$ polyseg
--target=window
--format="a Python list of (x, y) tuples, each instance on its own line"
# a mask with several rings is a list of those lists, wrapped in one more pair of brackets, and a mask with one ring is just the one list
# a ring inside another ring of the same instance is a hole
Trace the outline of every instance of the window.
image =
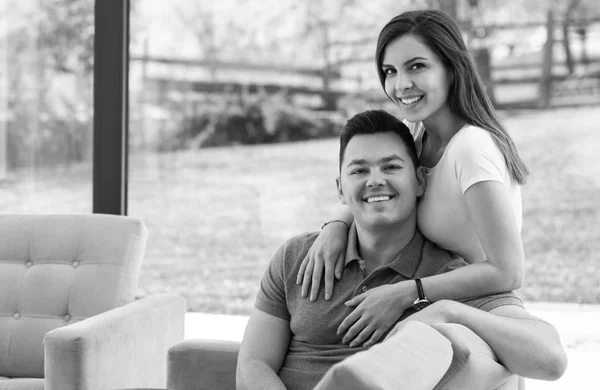
[[(334, 179), (337, 174), (337, 132), (346, 119), (365, 108), (384, 108), (397, 112), (382, 92), (373, 68), (375, 42), (381, 26), (393, 15), (430, 2), (381, 0), (368, 2), (337, 0), (325, 1), (177, 0), (166, 2), (135, 0), (131, 3), (129, 62), (129, 107), (128, 214), (142, 219), (149, 228), (149, 238), (139, 286), (144, 293), (175, 292), (187, 298), (189, 310), (247, 315), (253, 303), (259, 279), (276, 248), (292, 235), (319, 228), (338, 208)], [(576, 256), (566, 255), (559, 248), (572, 247), (572, 242), (597, 242), (597, 235), (580, 236), (579, 229), (548, 235), (559, 226), (578, 226), (580, 213), (592, 220), (597, 214), (577, 210), (597, 207), (567, 199), (595, 200), (593, 164), (576, 162), (588, 154), (578, 142), (593, 135), (593, 107), (574, 112), (552, 111), (510, 115), (511, 111), (500, 111), (504, 122), (533, 173), (523, 192), (524, 214), (523, 238), (527, 254), (528, 274), (522, 297), (534, 300), (594, 301), (597, 291), (565, 291), (559, 275), (548, 282), (548, 275), (568, 274), (575, 280), (595, 280), (585, 266), (594, 253), (583, 244)], [(545, 9), (537, 7), (534, 18), (519, 1), (471, 8), (471, 2), (460, 1), (457, 13), (471, 49), (492, 61), (486, 76), (496, 78), (495, 101), (504, 107), (536, 106), (541, 69), (542, 47), (537, 38), (517, 29), (476, 27), (482, 24), (533, 23), (544, 29)], [(565, 201), (574, 208), (559, 221), (547, 216), (557, 215), (552, 205)], [(560, 62), (560, 43), (555, 48), (557, 70)], [(555, 185), (546, 180), (561, 171)], [(582, 131), (577, 138), (563, 129)], [(570, 174), (586, 170), (585, 179)], [(561, 150), (569, 157), (555, 158)], [(529, 37), (516, 43), (516, 35)], [(570, 150), (577, 150), (577, 158), (571, 158)]]
[(92, 98), (93, 64), (94, 3), (90, 0), (72, 1), (59, 1), (7, 0), (0, 2), (0, 212), (21, 212), (86, 213), (92, 211), (92, 132), (93, 110)]
[[(364, 107), (371, 90), (382, 100), (377, 79), (372, 74), (372, 58), (378, 26), (373, 20), (383, 20), (391, 8), (369, 5), (365, 10), (338, 0), (328, 5), (296, 1), (248, 2), (230, 1), (211, 2), (188, 0), (161, 2), (139, 0), (131, 3), (129, 150), (128, 214), (140, 218), (148, 225), (150, 235), (139, 287), (146, 293), (170, 291), (186, 296), (190, 310), (236, 314), (249, 313), (261, 274), (277, 247), (292, 235), (318, 228), (338, 203), (334, 179), (337, 174), (337, 133), (346, 116)], [(342, 75), (336, 69), (339, 61), (349, 62)], [(333, 45), (324, 51), (324, 46), (343, 39), (351, 43)], [(341, 102), (337, 95), (342, 91), (353, 92)]]

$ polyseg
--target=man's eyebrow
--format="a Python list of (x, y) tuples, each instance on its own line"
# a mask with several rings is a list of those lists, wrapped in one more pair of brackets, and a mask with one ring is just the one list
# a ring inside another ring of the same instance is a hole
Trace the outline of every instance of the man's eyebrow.
[(347, 164), (347, 166), (356, 165), (365, 165), (367, 162), (367, 160), (363, 159), (355, 159), (351, 161)]
[[(406, 61), (405, 61), (403, 65), (406, 65), (414, 61), (419, 60), (428, 60), (427, 58), (423, 57), (422, 57), (416, 56), (418, 57), (414, 57)], [(382, 64), (382, 68), (385, 67), (393, 67), (393, 65), (386, 64)]]
[(384, 163), (387, 162), (395, 160), (400, 160), (404, 162), (405, 160), (401, 157), (397, 155), (393, 154), (395, 155), (393, 155), (380, 159), (380, 162)]
[[(405, 160), (401, 157), (395, 154), (388, 156), (379, 159), (378, 163), (384, 163), (389, 162), (395, 160), (400, 160), (405, 163)], [(369, 162), (365, 159), (355, 159), (351, 161), (350, 161), (347, 166), (356, 165), (364, 165), (368, 163)]]

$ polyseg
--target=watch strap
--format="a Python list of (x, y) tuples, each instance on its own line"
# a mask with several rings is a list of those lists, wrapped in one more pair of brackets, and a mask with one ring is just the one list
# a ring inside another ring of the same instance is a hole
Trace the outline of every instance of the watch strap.
[(426, 298), (422, 284), (420, 279), (415, 279), (415, 280), (417, 287), (418, 298), (417, 299), (413, 304), (413, 308), (417, 311), (419, 311), (430, 305), (430, 301)]
[(419, 278), (415, 279), (415, 280), (417, 287), (418, 298), (421, 300), (424, 299), (426, 299), (423, 288), (421, 280)]

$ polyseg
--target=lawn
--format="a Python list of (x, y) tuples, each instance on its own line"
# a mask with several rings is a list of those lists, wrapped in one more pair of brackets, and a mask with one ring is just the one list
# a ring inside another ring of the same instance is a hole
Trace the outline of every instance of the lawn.
[[(317, 230), (339, 207), (335, 191), (338, 146), (336, 138), (285, 144), (215, 148), (158, 155), (131, 152), (128, 214), (143, 219), (149, 229), (149, 239), (139, 285), (139, 295), (171, 291), (187, 297), (189, 310), (233, 314), (248, 314), (252, 306), (259, 279), (273, 252), (287, 237), (309, 230)], [(600, 108), (592, 107), (556, 109), (546, 112), (519, 112), (503, 113), (503, 119), (532, 173), (523, 191), (524, 214), (523, 237), (527, 258), (526, 283), (518, 293), (529, 301), (600, 303), (598, 256), (600, 252), (600, 165), (595, 160), (600, 148)], [(40, 180), (40, 176), (50, 178), (50, 174), (38, 174), (33, 185), (30, 174), (4, 182), (0, 188), (0, 211), (57, 212), (70, 211), (89, 212), (91, 192), (91, 168), (87, 167), (63, 170), (55, 179)], [(36, 205), (24, 207), (24, 202)]]
[[(253, 302), (258, 281), (274, 250), (289, 236), (309, 230), (315, 230), (340, 207), (335, 192), (334, 178), (337, 170), (337, 139), (284, 144), (206, 149), (160, 156), (138, 154), (133, 157), (130, 191), (130, 214), (142, 218), (150, 230), (148, 252), (139, 287), (146, 293), (169, 291), (188, 297), (189, 310), (247, 314)], [(597, 129), (600, 118), (598, 106), (539, 112), (504, 113), (503, 118), (532, 173), (524, 190), (524, 224), (522, 234), (527, 256), (526, 284), (518, 293), (526, 300), (600, 303), (600, 272), (596, 261), (600, 252), (600, 165), (594, 160), (600, 145), (600, 134)]]

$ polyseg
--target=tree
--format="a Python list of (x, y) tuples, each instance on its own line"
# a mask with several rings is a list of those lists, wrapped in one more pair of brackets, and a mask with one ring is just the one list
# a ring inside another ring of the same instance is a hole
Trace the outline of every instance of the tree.
[(552, 89), (552, 71), (554, 54), (553, 56), (554, 38), (554, 18), (552, 9), (548, 9), (547, 22), (546, 26), (547, 32), (547, 39), (544, 47), (542, 67), (542, 75), (540, 79), (540, 86), (539, 90), (540, 100), (539, 104), (541, 108), (548, 109), (550, 104)]
[[(302, 63), (320, 66), (322, 85), (325, 95), (324, 110), (336, 110), (336, 100), (330, 93), (334, 84), (345, 71), (348, 78), (349, 68), (366, 64), (370, 79), (377, 80), (372, 67), (377, 36), (381, 27), (394, 15), (407, 9), (425, 6), (427, 2), (416, 0), (386, 0), (377, 4), (354, 0), (324, 0), (300, 2), (288, 0), (286, 7), (282, 7), (273, 19), (275, 24), (281, 26), (294, 26), (284, 39), (274, 38), (294, 46), (296, 50), (291, 60), (295, 63)], [(354, 77), (360, 78), (360, 74)]]
[(89, 159), (91, 150), (86, 147), (91, 134), (92, 108), (94, 5), (93, 1), (61, 0), (45, 0), (24, 5), (14, 2), (4, 15), (9, 15), (4, 23), (8, 27), (4, 32), (8, 43), (7, 54), (11, 60), (7, 70), (11, 84), (9, 102), (10, 119), (7, 124), (8, 158), (10, 167), (49, 165), (82, 161)]
[(574, 12), (575, 12), (582, 0), (570, 0), (564, 12), (563, 17), (562, 29), (563, 41), (563, 46), (564, 50), (567, 69), (568, 74), (573, 74), (574, 70), (574, 63), (571, 51), (569, 35), (570, 26), (572, 22)]

